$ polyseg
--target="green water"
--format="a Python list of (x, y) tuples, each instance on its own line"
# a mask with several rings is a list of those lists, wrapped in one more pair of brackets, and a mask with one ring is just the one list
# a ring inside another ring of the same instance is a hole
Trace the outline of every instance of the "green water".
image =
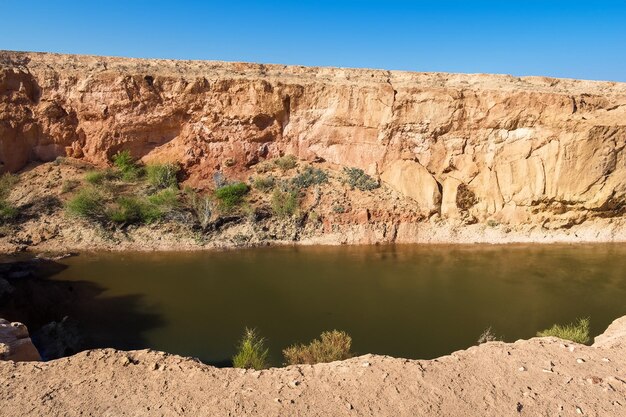
[(489, 326), (507, 341), (533, 337), (537, 330), (585, 316), (591, 317), (593, 335), (602, 332), (611, 321), (626, 312), (626, 245), (577, 245), (573, 246), (416, 246), (269, 248), (221, 252), (183, 253), (144, 253), (84, 255), (62, 261), (68, 267), (52, 279), (75, 282), (77, 288), (88, 284), (91, 295), (73, 306), (90, 333), (94, 346), (109, 346), (126, 349), (150, 348), (196, 357), (210, 363), (226, 365), (245, 326), (256, 327), (267, 339), (275, 366), (281, 363), (281, 349), (294, 342), (308, 341), (328, 329), (345, 329), (353, 338), (354, 351), (412, 358), (434, 358), (474, 344), (482, 331)]

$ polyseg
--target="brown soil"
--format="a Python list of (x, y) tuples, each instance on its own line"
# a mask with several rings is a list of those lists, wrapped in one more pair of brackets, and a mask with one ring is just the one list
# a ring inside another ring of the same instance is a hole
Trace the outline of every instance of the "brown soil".
[(491, 342), (433, 360), (409, 360), (373, 355), (367, 355), (345, 361), (309, 366), (293, 366), (260, 371), (212, 368), (191, 359), (148, 350), (125, 352), (108, 349), (88, 351), (74, 356), (45, 363), (24, 363), (0, 362), (0, 387), (3, 416), (199, 416), (203, 415), (318, 416), (572, 416), (626, 416), (626, 316), (614, 322), (592, 347), (552, 338), (536, 338), (513, 343)]

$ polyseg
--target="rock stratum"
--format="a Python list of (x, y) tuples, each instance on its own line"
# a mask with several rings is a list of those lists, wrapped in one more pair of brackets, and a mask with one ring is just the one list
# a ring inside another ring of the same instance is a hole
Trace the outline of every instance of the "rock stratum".
[(340, 362), (263, 370), (217, 369), (188, 358), (147, 350), (126, 352), (109, 349), (88, 351), (49, 362), (0, 362), (0, 392), (2, 396), (2, 416), (78, 416), (91, 415), (114, 416), (122, 415), (143, 416), (253, 415), (266, 416), (480, 416), (626, 416), (626, 316), (611, 324), (605, 333), (596, 338), (592, 346), (581, 345), (554, 338), (536, 338), (513, 343), (489, 342), (433, 360), (409, 360), (373, 355), (367, 355)]
[(194, 61), (152, 60), (0, 51), (0, 162), (4, 171), (15, 172), (65, 156), (102, 166), (119, 150), (127, 149), (144, 162), (175, 162), (183, 168), (185, 184), (200, 189), (211, 189), (216, 171), (229, 178), (247, 179), (261, 162), (283, 155), (294, 155), (305, 164), (320, 164), (330, 171), (354, 166), (381, 180), (389, 194), (380, 194), (377, 203), (339, 189), (348, 199), (344, 213), (328, 212), (322, 228), (298, 236), (298, 241), (314, 243), (558, 241), (626, 241), (623, 217), (626, 210), (626, 83), (496, 75), (472, 75)]

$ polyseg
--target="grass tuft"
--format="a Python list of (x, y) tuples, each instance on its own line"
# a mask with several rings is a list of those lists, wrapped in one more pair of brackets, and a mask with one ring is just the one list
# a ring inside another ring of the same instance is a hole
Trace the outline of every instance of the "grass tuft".
[(281, 170), (286, 171), (296, 167), (297, 163), (297, 158), (293, 155), (286, 155), (281, 157), (277, 158), (273, 161), (275, 165), (281, 169)]
[(271, 201), (271, 206), (273, 214), (279, 217), (288, 217), (294, 215), (299, 205), (297, 193), (296, 191), (290, 190), (285, 191), (279, 189), (275, 189), (272, 194)]
[(119, 152), (112, 157), (114, 165), (119, 171), (123, 180), (128, 181), (133, 181), (137, 179), (140, 175), (141, 171), (135, 160), (127, 149)]
[(306, 345), (301, 344), (293, 345), (283, 350), (283, 355), (287, 364), (291, 365), (298, 364), (312, 364), (326, 362), (330, 362), (347, 359), (353, 356), (351, 349), (352, 338), (346, 332), (334, 330), (321, 333), (320, 339), (313, 340), (310, 344)]
[(257, 189), (264, 192), (267, 192), (274, 188), (276, 180), (275, 179), (272, 175), (270, 175), (266, 177), (257, 177), (254, 179), (252, 184), (253, 188)]
[(157, 188), (178, 188), (178, 181), (177, 176), (179, 169), (178, 165), (174, 164), (152, 164), (146, 166), (146, 176), (149, 184)]
[(90, 171), (85, 174), (85, 181), (90, 184), (93, 185), (98, 185), (102, 184), (105, 180), (109, 179), (109, 173), (108, 173), (104, 171)]
[(233, 358), (233, 366), (237, 368), (255, 369), (256, 370), (264, 369), (268, 367), (268, 361), (269, 351), (265, 346), (265, 340), (258, 335), (255, 329), (246, 328), (243, 336), (239, 344), (237, 352)]
[(15, 218), (18, 214), (18, 210), (12, 204), (7, 201), (13, 188), (18, 181), (18, 177), (16, 175), (8, 173), (4, 173), (0, 178), (0, 221), (6, 222)]
[(565, 325), (561, 325), (555, 324), (548, 329), (538, 332), (536, 336), (545, 337), (550, 336), (572, 341), (577, 343), (586, 344), (591, 341), (589, 333), (590, 323), (590, 318), (579, 318), (575, 322)]
[(66, 203), (65, 208), (70, 215), (91, 220), (99, 220), (104, 214), (104, 208), (102, 204), (103, 196), (97, 189), (90, 187), (82, 189)]
[(218, 200), (221, 209), (227, 211), (232, 209), (240, 205), (244, 201), (244, 196), (248, 193), (249, 189), (248, 185), (242, 182), (239, 182), (231, 184), (225, 185), (219, 188), (215, 192), (215, 196)]

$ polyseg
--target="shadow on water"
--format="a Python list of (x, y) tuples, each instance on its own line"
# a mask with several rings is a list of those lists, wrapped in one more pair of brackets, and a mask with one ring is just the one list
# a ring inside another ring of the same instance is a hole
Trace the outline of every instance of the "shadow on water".
[[(80, 350), (92, 348), (141, 349), (149, 347), (148, 342), (144, 336), (146, 332), (164, 325), (164, 320), (159, 314), (140, 308), (143, 296), (139, 294), (132, 294), (117, 296), (103, 296), (108, 289), (96, 283), (83, 280), (50, 279), (65, 270), (67, 266), (53, 260), (41, 259), (13, 259), (0, 259), (0, 279), (4, 280), (4, 291), (0, 293), (0, 317), (12, 321), (18, 321), (27, 325), (31, 335), (36, 335), (41, 328), (52, 322), (60, 323), (65, 317), (70, 317), (80, 330), (82, 343)], [(77, 352), (65, 349), (63, 356)], [(36, 346), (38, 338), (33, 336)], [(44, 348), (37, 346), (40, 351)]]

